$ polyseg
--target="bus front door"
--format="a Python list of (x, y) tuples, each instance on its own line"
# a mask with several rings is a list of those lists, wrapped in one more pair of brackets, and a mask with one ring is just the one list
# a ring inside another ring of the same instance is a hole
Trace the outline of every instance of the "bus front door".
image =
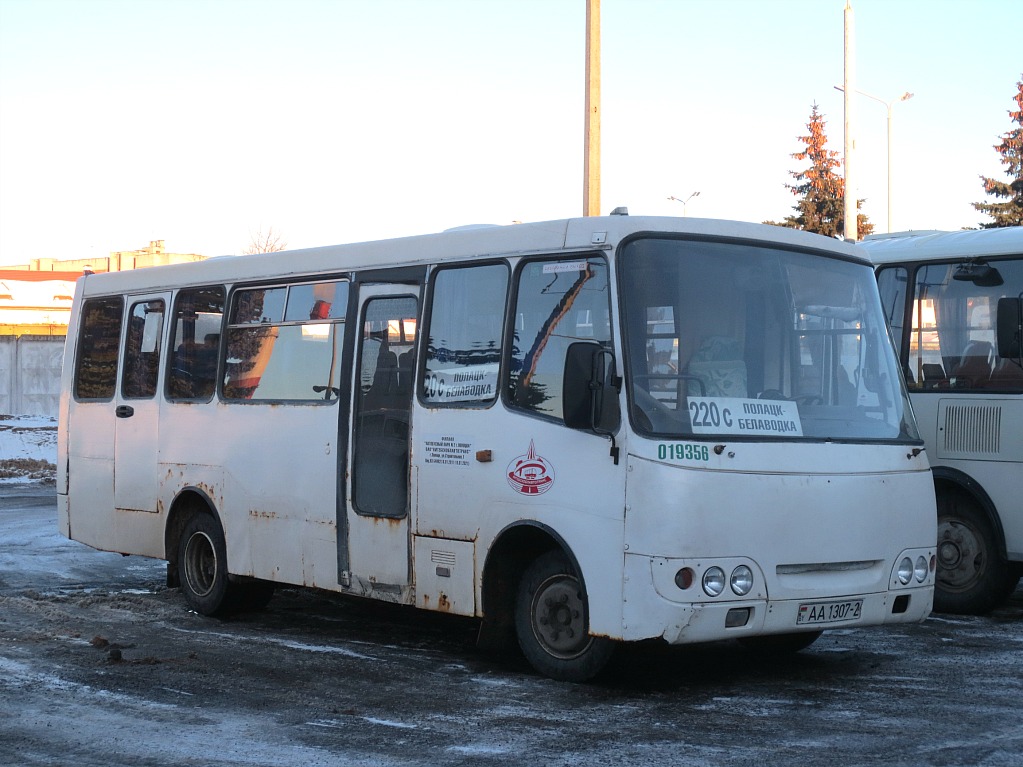
[(115, 398), (115, 439), (114, 508), (157, 512), (158, 412), (159, 408), (158, 385), (161, 367), (162, 343), (166, 296), (133, 297), (126, 316), (120, 381)]
[(412, 400), (412, 374), (415, 355), (418, 300), (413, 285), (361, 285), (351, 409), (352, 424), (349, 457), (349, 483), (344, 522), (339, 528), (341, 582), (353, 592), (390, 601), (406, 602), (410, 581), (409, 485), (410, 457), (410, 415)]

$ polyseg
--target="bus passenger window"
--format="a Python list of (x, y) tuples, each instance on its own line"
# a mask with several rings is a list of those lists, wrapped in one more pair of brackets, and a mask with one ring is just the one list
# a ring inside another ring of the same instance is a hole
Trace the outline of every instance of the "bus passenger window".
[(519, 274), (514, 320), (515, 324), (507, 392), (510, 406), (533, 411), (560, 420), (563, 414), (562, 393), (565, 360), (568, 346), (575, 341), (596, 341), (605, 346), (611, 346), (607, 265), (598, 257), (556, 261), (538, 261), (525, 264)]
[(348, 301), (348, 282), (332, 281), (240, 290), (234, 294), (227, 331), (222, 393), (225, 399), (244, 401), (336, 401), (339, 393), (341, 348)]
[(224, 308), (224, 290), (220, 287), (181, 290), (178, 294), (175, 303), (166, 389), (167, 399), (210, 400), (215, 391), (221, 327)]
[(165, 305), (161, 299), (136, 303), (132, 305), (125, 348), (122, 393), (125, 398), (152, 398), (156, 392), (161, 351), (160, 346)]
[(75, 397), (79, 399), (111, 399), (115, 393), (118, 362), (118, 348), (120, 339), (123, 307), (123, 300), (118, 297), (86, 301), (83, 310), (78, 342), (78, 362), (75, 373), (74, 386)]
[(508, 268), (501, 263), (475, 267), (446, 269), (435, 272), (429, 315), (429, 333), (421, 393), (422, 400), (432, 405), (489, 403), (496, 399), (508, 278)]

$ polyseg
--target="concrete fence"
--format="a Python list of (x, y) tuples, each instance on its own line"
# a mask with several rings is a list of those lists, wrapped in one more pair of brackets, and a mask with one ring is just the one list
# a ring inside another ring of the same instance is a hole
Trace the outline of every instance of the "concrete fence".
[(23, 415), (40, 415), (57, 417), (60, 391), (62, 361), (65, 336), (22, 335), (18, 336), (0, 336), (0, 414)]

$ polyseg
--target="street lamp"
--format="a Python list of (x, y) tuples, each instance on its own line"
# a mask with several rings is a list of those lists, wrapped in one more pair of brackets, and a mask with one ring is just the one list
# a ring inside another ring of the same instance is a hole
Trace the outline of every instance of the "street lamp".
[[(909, 100), (914, 94), (906, 92), (900, 97), (889, 102), (858, 89), (854, 92), (885, 105), (887, 112), (887, 161), (888, 189), (887, 230), (890, 234), (892, 230), (892, 115), (892, 110), (895, 103)], [(844, 88), (840, 86), (833, 86), (836, 90), (844, 92)]]
[(700, 195), (700, 191), (695, 191), (688, 197), (683, 200), (674, 196), (670, 196), (666, 199), (677, 201), (683, 204), (683, 217), (687, 216), (686, 215), (686, 205), (691, 199)]

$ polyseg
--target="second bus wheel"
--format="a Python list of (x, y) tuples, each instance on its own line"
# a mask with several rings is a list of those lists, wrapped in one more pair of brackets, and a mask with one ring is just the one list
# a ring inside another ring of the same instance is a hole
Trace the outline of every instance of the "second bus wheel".
[(607, 638), (595, 637), (589, 635), (587, 598), (582, 584), (568, 560), (560, 551), (552, 551), (540, 556), (527, 567), (520, 582), (515, 609), (515, 629), (522, 652), (534, 668), (549, 677), (563, 681), (581, 682), (592, 678), (604, 667), (614, 651), (615, 644)]
[(976, 501), (961, 489), (937, 488), (938, 521), (937, 566), (934, 605), (935, 612), (978, 615), (987, 613), (1005, 599), (1012, 591), (1019, 577), (1001, 555), (995, 532), (989, 519)]
[(200, 614), (211, 616), (221, 614), (231, 607), (231, 584), (228, 578), (226, 550), (224, 535), (219, 523), (212, 515), (205, 513), (195, 513), (185, 526), (179, 546), (178, 567), (182, 591), (189, 605)]

